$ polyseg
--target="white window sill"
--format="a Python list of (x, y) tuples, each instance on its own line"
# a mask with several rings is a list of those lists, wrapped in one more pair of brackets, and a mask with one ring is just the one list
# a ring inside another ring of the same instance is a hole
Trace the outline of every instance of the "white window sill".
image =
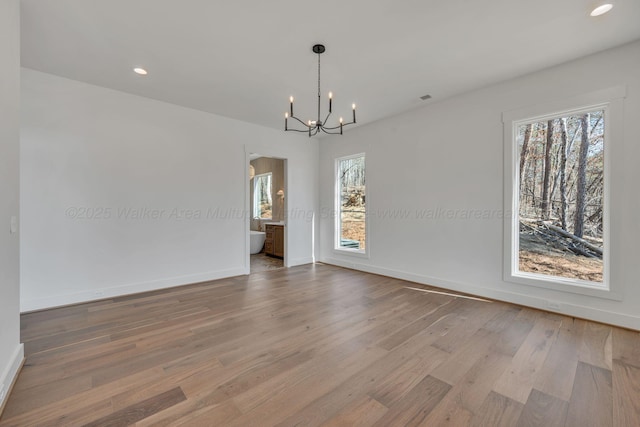
[(369, 255), (366, 250), (360, 250), (344, 248), (334, 248), (333, 253), (339, 255), (344, 255), (362, 258), (367, 259), (369, 258)]
[(622, 301), (622, 296), (610, 290), (606, 283), (600, 284), (583, 280), (566, 278), (555, 276), (544, 276), (533, 273), (519, 272), (506, 276), (504, 281), (558, 291), (572, 293), (613, 300)]

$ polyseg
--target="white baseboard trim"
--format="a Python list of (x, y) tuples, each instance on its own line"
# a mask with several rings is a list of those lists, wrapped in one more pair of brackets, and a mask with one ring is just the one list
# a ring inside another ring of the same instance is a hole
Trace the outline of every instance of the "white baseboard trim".
[(640, 331), (640, 317), (613, 312), (575, 304), (562, 303), (562, 310), (549, 309), (548, 300), (519, 293), (493, 289), (462, 283), (396, 270), (378, 267), (365, 264), (329, 257), (319, 261), (325, 263), (351, 269), (409, 281), (482, 297), (516, 304), (546, 311), (555, 312), (564, 315), (586, 319)]
[(24, 362), (24, 346), (21, 342), (17, 347), (14, 352), (9, 363), (5, 368), (0, 379), (0, 416), (1, 416), (11, 391)]
[(288, 262), (290, 264), (286, 267), (292, 267), (301, 265), (310, 264), (314, 263), (314, 258), (312, 257), (302, 257), (304, 258), (289, 259)]
[(58, 295), (44, 298), (27, 300), (21, 300), (21, 313), (87, 302), (109, 298), (132, 294), (156, 290), (232, 277), (246, 274), (244, 266), (227, 270), (209, 272), (150, 281), (88, 290), (80, 292)]

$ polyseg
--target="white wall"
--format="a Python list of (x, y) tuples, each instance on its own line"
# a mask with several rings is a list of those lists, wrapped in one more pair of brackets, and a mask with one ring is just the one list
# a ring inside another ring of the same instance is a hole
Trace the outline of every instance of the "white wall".
[[(318, 144), (290, 134), (30, 70), (22, 69), (21, 195), (22, 240), (21, 245), (21, 309), (26, 311), (106, 297), (248, 273), (248, 153), (256, 152), (289, 159), (289, 208), (313, 213), (317, 206)], [(304, 215), (288, 218), (288, 265), (313, 262), (313, 223)], [(135, 217), (136, 211), (148, 215), (143, 218)]]
[[(548, 300), (560, 302), (563, 313), (640, 329), (640, 244), (639, 198), (640, 178), (640, 146), (637, 129), (640, 112), (640, 41), (430, 105), (420, 109), (347, 132), (343, 138), (322, 140), (320, 148), (320, 209), (323, 214), (320, 226), (320, 260), (327, 262), (546, 309)], [(503, 221), (497, 216), (492, 219), (415, 219), (416, 210), (456, 209), (501, 212), (503, 208), (503, 139), (502, 112), (547, 102), (549, 96), (560, 98), (575, 96), (625, 84), (628, 94), (624, 102), (624, 140), (610, 141), (611, 171), (611, 280), (622, 295), (623, 301), (614, 301), (503, 282)], [(333, 216), (328, 214), (333, 208), (333, 168), (335, 157), (366, 152), (367, 180), (367, 203), (370, 232), (367, 239), (370, 255), (368, 259), (338, 254), (333, 251)], [(412, 213), (412, 217), (395, 219), (383, 216), (399, 209)]]
[(18, 371), (23, 358), (23, 347), (20, 343), (19, 293), (19, 236), (17, 232), (12, 233), (10, 225), (11, 217), (19, 218), (19, 118), (20, 84), (19, 27), (19, 0), (2, 0), (0, 4), (0, 197), (2, 201), (0, 205), (0, 409), (6, 400), (7, 392)]

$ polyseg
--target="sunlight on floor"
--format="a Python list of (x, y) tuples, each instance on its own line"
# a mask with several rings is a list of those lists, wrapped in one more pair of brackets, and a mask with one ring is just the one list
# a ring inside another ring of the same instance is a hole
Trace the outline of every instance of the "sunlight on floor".
[(415, 290), (428, 293), (432, 293), (451, 296), (454, 297), (462, 298), (479, 301), (483, 302), (487, 302), (491, 303), (492, 301), (476, 297), (451, 293), (444, 292), (418, 288), (410, 287), (404, 287), (407, 289)]

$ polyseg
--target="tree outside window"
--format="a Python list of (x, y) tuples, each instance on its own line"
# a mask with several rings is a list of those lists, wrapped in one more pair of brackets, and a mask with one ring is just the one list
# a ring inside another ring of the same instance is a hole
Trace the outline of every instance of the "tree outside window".
[(350, 250), (364, 253), (366, 248), (366, 203), (365, 158), (364, 153), (353, 156), (342, 158), (336, 160), (337, 200), (338, 214), (336, 220), (337, 237), (336, 242), (336, 248)]

